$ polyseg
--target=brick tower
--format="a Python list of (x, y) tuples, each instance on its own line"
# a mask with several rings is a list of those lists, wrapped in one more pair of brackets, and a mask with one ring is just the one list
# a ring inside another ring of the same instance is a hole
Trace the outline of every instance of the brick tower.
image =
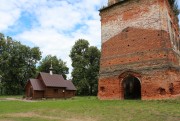
[(178, 21), (169, 3), (169, 0), (108, 0), (108, 6), (101, 9), (100, 12), (101, 19), (102, 43), (102, 50), (99, 81), (98, 94), (98, 99), (158, 99), (175, 97), (180, 96), (180, 45)]

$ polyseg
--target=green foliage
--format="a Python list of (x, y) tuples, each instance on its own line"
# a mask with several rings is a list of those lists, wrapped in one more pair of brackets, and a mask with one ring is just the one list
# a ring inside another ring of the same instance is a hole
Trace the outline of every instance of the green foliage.
[(77, 93), (80, 95), (96, 95), (97, 93), (97, 89), (98, 75), (99, 69), (100, 51), (96, 48), (98, 47), (90, 46), (89, 48), (89, 44), (87, 40), (79, 39), (74, 45), (71, 50), (70, 55), (72, 61), (72, 65), (73, 69), (72, 74), (73, 79), (72, 80), (75, 85), (77, 89)]
[(70, 73), (68, 72), (69, 70), (67, 66), (66, 67), (66, 62), (64, 62), (60, 59), (59, 59), (55, 56), (47, 55), (46, 57), (41, 60), (43, 61), (40, 61), (40, 66), (39, 64), (38, 71), (41, 72), (45, 72), (49, 73), (50, 70), (49, 70), (51, 66), (51, 63), (52, 61), (53, 73), (58, 74), (62, 74), (65, 79), (66, 79), (66, 74)]
[(177, 0), (168, 0), (170, 5), (171, 5), (172, 9), (173, 9), (174, 13), (177, 17), (178, 20), (178, 14), (179, 16), (180, 10), (178, 8)]
[(35, 76), (36, 72), (36, 64), (41, 58), (41, 53), (38, 47), (31, 48), (27, 46), (23, 45), (19, 42), (15, 41), (13, 41), (11, 37), (9, 37), (5, 38), (3, 34), (0, 34), (0, 73), (2, 77), (1, 80), (1, 84), (3, 85), (3, 89), (5, 92), (5, 94), (18, 94), (22, 93), (22, 89), (23, 90), (27, 80), (30, 78)]
[(91, 46), (90, 48), (89, 46), (88, 53), (88, 60), (87, 73), (86, 75), (90, 90), (90, 95), (96, 95), (98, 91), (97, 88), (98, 90), (98, 76), (99, 72), (100, 58), (100, 51), (96, 48), (98, 47)]

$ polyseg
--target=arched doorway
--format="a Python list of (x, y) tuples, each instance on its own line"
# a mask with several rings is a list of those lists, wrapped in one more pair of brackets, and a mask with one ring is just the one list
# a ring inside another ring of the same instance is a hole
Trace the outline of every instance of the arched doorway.
[(141, 85), (139, 79), (131, 75), (130, 75), (125, 78), (124, 79), (122, 84), (123, 84), (124, 99), (141, 99)]

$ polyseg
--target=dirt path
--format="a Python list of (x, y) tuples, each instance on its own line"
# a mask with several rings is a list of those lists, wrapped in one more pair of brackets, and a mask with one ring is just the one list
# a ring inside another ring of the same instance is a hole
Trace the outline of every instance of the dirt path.
[(21, 99), (19, 98), (0, 98), (0, 100), (4, 100), (2, 101), (6, 100), (13, 101), (18, 101), (31, 102), (38, 102), (34, 100)]
[[(62, 117), (48, 116), (42, 115), (32, 112), (29, 112), (25, 113), (14, 113), (10, 114), (0, 115), (0, 116), (12, 118), (26, 118), (24, 117), (29, 118), (34, 117), (42, 119), (51, 120), (66, 121), (97, 121), (95, 119), (84, 117), (80, 117), (68, 118)], [(2, 120), (0, 119), (0, 121), (4, 121)]]

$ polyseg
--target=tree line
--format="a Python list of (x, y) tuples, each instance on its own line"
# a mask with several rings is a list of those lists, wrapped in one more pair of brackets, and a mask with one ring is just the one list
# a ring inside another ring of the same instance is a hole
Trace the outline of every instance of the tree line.
[[(39, 47), (30, 47), (21, 43), (21, 42), (13, 40), (11, 37), (6, 37), (0, 33), (0, 95), (15, 95), (24, 94), (25, 89), (24, 88), (29, 78), (35, 78), (39, 72), (45, 72), (49, 73), (49, 69), (52, 63), (53, 67), (53, 73), (57, 74), (61, 74), (66, 80), (69, 73), (69, 69), (64, 61), (56, 56), (48, 55), (42, 59), (42, 54)], [(98, 77), (100, 57), (100, 50), (94, 46), (90, 46), (88, 41), (83, 39), (78, 39), (75, 43), (71, 50), (69, 55), (72, 61), (72, 65), (73, 69), (71, 74), (72, 76), (72, 80), (77, 89), (77, 95), (97, 95), (98, 81)]]

